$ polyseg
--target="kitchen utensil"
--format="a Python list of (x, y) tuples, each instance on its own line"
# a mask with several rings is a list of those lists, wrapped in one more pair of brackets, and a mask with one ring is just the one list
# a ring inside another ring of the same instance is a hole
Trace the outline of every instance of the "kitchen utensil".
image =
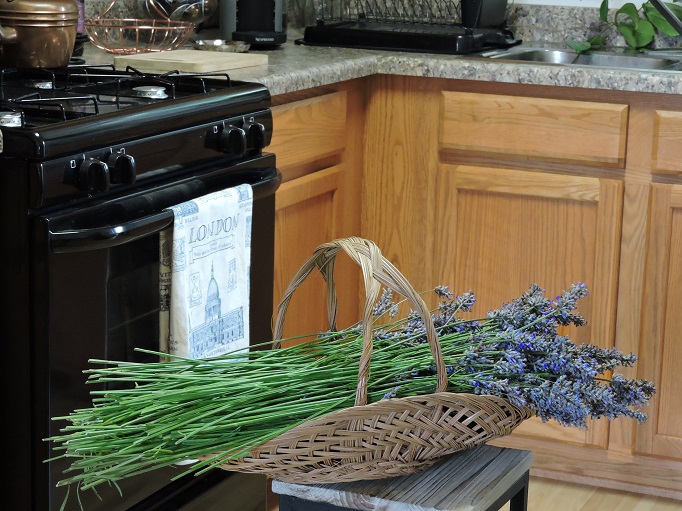
[(173, 51), (148, 54), (115, 56), (114, 61), (115, 67), (122, 67), (131, 66), (141, 71), (152, 72), (159, 72), (178, 71), (192, 73), (200, 73), (226, 71), (234, 69), (264, 65), (268, 64), (268, 56), (263, 54), (243, 53), (229, 53), (211, 52), (181, 49)]
[(86, 20), (85, 25), (88, 36), (94, 45), (110, 53), (127, 55), (132, 54), (172, 50), (180, 47), (187, 42), (194, 31), (194, 25), (186, 22), (167, 20), (113, 19), (94, 19)]
[(0, 67), (37, 68), (63, 67), (67, 65), (74, 48), (77, 31), (78, 11), (76, 3), (71, 0), (1, 0), (0, 5)]
[[(449, 54), (467, 54), (495, 48), (506, 48), (521, 43), (504, 24), (505, 9), (497, 4), (506, 6), (506, 0), (462, 0), (471, 2), (478, 1), (482, 11), (461, 8), (468, 23), (463, 23), (459, 16), (459, 0), (432, 0), (428, 2), (383, 2), (379, 0), (369, 0), (361, 3), (317, 2), (317, 24), (305, 28), (304, 38), (295, 42), (312, 45), (427, 52)], [(470, 16), (479, 24), (475, 27), (468, 26)], [(480, 14), (484, 11), (486, 15), (484, 21)]]
[(196, 25), (201, 23), (213, 15), (218, 10), (218, 0), (145, 0), (145, 6), (152, 18), (165, 18), (174, 20), (190, 22)]
[[(85, 20), (84, 24), (88, 35), (94, 45), (110, 53), (124, 55), (172, 50), (178, 48), (187, 42), (194, 31), (195, 25), (189, 22), (166, 19), (134, 19), (112, 18), (106, 17), (118, 0), (113, 0), (109, 6), (98, 18)], [(155, 6), (153, 0), (149, 0), (151, 6)]]

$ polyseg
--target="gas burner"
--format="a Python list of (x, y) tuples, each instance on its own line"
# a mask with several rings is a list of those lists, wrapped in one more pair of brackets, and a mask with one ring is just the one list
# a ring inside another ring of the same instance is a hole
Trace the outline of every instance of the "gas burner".
[(46, 89), (54, 89), (54, 82), (50, 80), (43, 80), (37, 79), (35, 80), (22, 80), (22, 85), (26, 87), (48, 90)]
[(6, 111), (0, 111), (0, 126), (5, 127), (22, 127), (23, 123), (22, 116), (20, 112)]
[(161, 86), (139, 86), (133, 88), (137, 96), (148, 98), (159, 99), (165, 99), (169, 97), (166, 93), (166, 88)]

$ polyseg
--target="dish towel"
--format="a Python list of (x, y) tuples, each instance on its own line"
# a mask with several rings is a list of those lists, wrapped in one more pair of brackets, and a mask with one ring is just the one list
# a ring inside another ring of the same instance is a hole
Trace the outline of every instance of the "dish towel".
[(182, 357), (196, 359), (212, 357), (249, 346), (249, 311), (251, 232), (253, 193), (250, 185), (239, 186), (207, 195), (169, 208), (174, 212), (174, 225), (160, 234), (160, 351)]

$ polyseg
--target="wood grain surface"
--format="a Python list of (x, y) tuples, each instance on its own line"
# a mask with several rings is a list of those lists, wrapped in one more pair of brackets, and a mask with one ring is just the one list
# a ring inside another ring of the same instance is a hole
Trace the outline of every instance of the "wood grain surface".
[(404, 511), (484, 511), (530, 469), (532, 454), (528, 451), (498, 448), (491, 446), (481, 446), (448, 457), (434, 466), (422, 472), (397, 478), (311, 486), (285, 483), (274, 481), (272, 488), (275, 493), (292, 496), (315, 502), (322, 502), (351, 509), (363, 510)]
[(682, 158), (680, 158), (680, 146), (682, 142), (682, 112), (660, 111), (656, 111), (654, 116), (655, 128), (653, 139), (654, 139), (654, 162), (653, 171), (659, 173), (666, 173), (677, 174), (682, 173)]
[(228, 71), (234, 69), (264, 65), (268, 64), (268, 56), (264, 54), (244, 53), (224, 53), (211, 51), (189, 50), (175, 50), (171, 51), (130, 55), (114, 56), (114, 63), (116, 67), (122, 67), (131, 66), (141, 71), (156, 72), (166, 72), (174, 70), (193, 73)]
[[(622, 419), (585, 431), (530, 421), (495, 445), (534, 450), (534, 475), (682, 499), (682, 388), (676, 366), (681, 356), (682, 254), (682, 97), (651, 94), (383, 75), (347, 82), (347, 87), (276, 98), (274, 103), (303, 130), (311, 117), (302, 111), (286, 114), (296, 101), (318, 103), (337, 138), (317, 142), (319, 135), (312, 129), (292, 133), (278, 145), (278, 161), (291, 177), (340, 166), (333, 216), (341, 233), (354, 233), (341, 225), (355, 225), (361, 214), (361, 236), (375, 241), (419, 291), (448, 283), (455, 292), (475, 290), (479, 299), (476, 308), (481, 313), (514, 296), (531, 281), (538, 281), (552, 293), (579, 279), (587, 281), (591, 294), (580, 306), (589, 319), (588, 328), (574, 336), (576, 340), (603, 343), (638, 355), (637, 366), (621, 370), (626, 376), (653, 379), (659, 388), (645, 425)], [(314, 218), (324, 219), (330, 205), (329, 176), (321, 175), (318, 187), (302, 181), (298, 192), (283, 195), (279, 213), (291, 216), (319, 191), (326, 198), (290, 226), (324, 237)], [(342, 99), (333, 95), (342, 90), (349, 100), (345, 122), (333, 104)], [(583, 510), (601, 509), (587, 504), (607, 501), (592, 493)], [(297, 149), (280, 159), (280, 149), (286, 152), (296, 141)], [(317, 305), (313, 303), (300, 309), (302, 316)], [(291, 237), (304, 243), (306, 234)], [(298, 250), (289, 243), (281, 251)]]
[(624, 105), (565, 100), (514, 97), (501, 95), (477, 94), (445, 91), (443, 95), (443, 122), (441, 136), (441, 145), (446, 148), (483, 153), (500, 153), (509, 156), (550, 161), (576, 162), (623, 167), (624, 162), (628, 107)]
[[(282, 171), (284, 181), (276, 195), (274, 304), (278, 304), (293, 275), (312, 254), (315, 247), (334, 239), (360, 234), (360, 202), (359, 189), (362, 170), (362, 125), (364, 93), (350, 86), (340, 87), (335, 90), (318, 90), (318, 94), (302, 98), (295, 96), (288, 102), (281, 97), (274, 97), (273, 119), (274, 127), (272, 142), (267, 151), (276, 153), (278, 168)], [(326, 293), (324, 281), (319, 275), (312, 275), (296, 292), (289, 307), (284, 333), (286, 337), (314, 334), (328, 328), (325, 300)], [(348, 259), (341, 257), (336, 268), (339, 297), (338, 326), (343, 328), (358, 320), (360, 307), (359, 296), (359, 268)], [(284, 344), (300, 342), (298, 338)]]
[[(680, 511), (682, 507), (679, 502), (669, 499), (645, 496), (614, 490), (604, 489), (539, 478), (532, 478), (529, 488), (528, 511), (669, 511)], [(508, 503), (499, 511), (509, 511)]]

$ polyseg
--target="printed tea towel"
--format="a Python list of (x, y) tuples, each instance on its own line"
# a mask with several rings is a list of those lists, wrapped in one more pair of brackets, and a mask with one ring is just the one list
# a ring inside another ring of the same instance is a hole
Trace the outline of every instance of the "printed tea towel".
[(204, 196), (172, 207), (174, 214), (174, 226), (160, 233), (160, 269), (161, 329), (160, 350), (178, 356), (195, 359), (213, 357), (248, 346), (249, 334), (249, 290), (251, 226), (253, 203), (252, 189), (248, 184), (239, 186)]

